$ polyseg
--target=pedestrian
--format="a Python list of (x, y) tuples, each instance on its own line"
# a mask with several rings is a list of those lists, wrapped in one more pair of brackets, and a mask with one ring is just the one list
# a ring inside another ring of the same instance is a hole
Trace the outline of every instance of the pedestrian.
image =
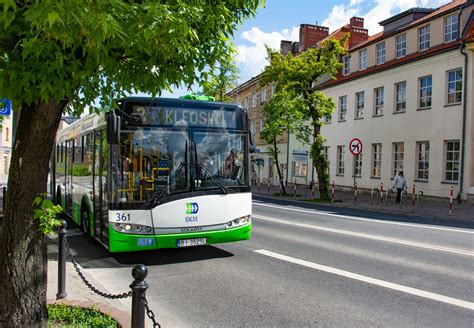
[(397, 192), (396, 203), (400, 203), (401, 199), (401, 193), (406, 186), (406, 180), (403, 174), (403, 171), (401, 170), (395, 175), (394, 180), (394, 187), (396, 188)]
[(257, 174), (254, 169), (252, 172), (251, 178), (252, 182), (252, 185), (256, 185), (257, 181)]

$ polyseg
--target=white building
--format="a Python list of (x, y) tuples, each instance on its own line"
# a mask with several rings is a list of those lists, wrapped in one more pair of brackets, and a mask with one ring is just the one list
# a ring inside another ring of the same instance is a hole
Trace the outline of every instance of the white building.
[[(380, 22), (384, 31), (349, 49), (349, 53), (343, 60), (344, 68), (337, 80), (331, 80), (317, 87), (336, 102), (336, 109), (320, 132), (327, 137), (327, 151), (330, 164), (330, 176), (337, 186), (353, 188), (355, 169), (358, 187), (370, 189), (382, 185), (391, 188), (395, 171), (404, 170), (410, 190), (413, 184), (427, 196), (448, 197), (452, 185), (455, 197), (460, 193), (462, 198), (474, 200), (474, 135), (473, 130), (474, 24), (474, 1), (456, 0), (437, 9), (414, 8)], [(311, 159), (306, 163), (302, 162), (300, 151), (309, 148), (298, 143), (292, 135), (290, 139), (290, 167), (312, 167)], [(359, 138), (363, 145), (362, 154), (356, 163), (349, 150), (349, 143), (352, 138)], [(300, 170), (293, 173), (292, 181), (296, 178), (299, 183), (304, 183), (311, 176), (311, 172)]]
[(12, 145), (12, 114), (6, 116), (2, 116), (1, 126), (0, 131), (1, 131), (0, 146), (0, 186), (6, 186), (8, 181), (8, 177), (9, 167), (11, 161)]

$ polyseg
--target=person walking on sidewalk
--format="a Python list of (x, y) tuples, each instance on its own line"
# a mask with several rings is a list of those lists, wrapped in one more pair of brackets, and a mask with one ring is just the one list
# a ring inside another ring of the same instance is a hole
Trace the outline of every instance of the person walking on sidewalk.
[(397, 191), (396, 203), (400, 203), (401, 199), (401, 193), (406, 186), (406, 180), (403, 174), (403, 171), (401, 170), (395, 175), (394, 180), (394, 185)]

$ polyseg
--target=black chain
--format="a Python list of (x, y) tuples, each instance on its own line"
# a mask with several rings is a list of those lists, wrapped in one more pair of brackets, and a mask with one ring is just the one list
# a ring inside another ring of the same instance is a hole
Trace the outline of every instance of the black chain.
[(87, 287), (92, 291), (97, 294), (105, 298), (110, 299), (122, 299), (127, 298), (132, 296), (132, 291), (127, 292), (129, 293), (115, 294), (108, 294), (97, 289), (88, 281), (80, 270), (78, 264), (72, 254), (70, 250), (70, 248), (66, 238), (64, 238), (67, 254), (69, 256), (74, 267), (79, 276)]
[(153, 327), (156, 327), (161, 328), (160, 324), (157, 322), (154, 314), (152, 310), (149, 308), (148, 303), (145, 297), (146, 296), (142, 296), (140, 300), (142, 301), (140, 302), (144, 305), (146, 312), (146, 313), (149, 319), (151, 319), (153, 323)]

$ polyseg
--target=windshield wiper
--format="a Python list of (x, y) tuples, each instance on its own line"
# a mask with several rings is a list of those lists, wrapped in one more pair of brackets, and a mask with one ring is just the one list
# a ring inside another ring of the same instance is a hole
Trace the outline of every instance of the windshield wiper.
[(156, 206), (160, 204), (160, 201), (169, 195), (167, 188), (165, 188), (161, 191), (156, 191), (151, 194), (149, 199), (148, 199), (147, 203), (149, 203), (153, 206)]
[(222, 190), (224, 194), (228, 194), (228, 189), (217, 179), (208, 171), (202, 163), (197, 163), (197, 167), (198, 166), (209, 176), (212, 181), (216, 183), (218, 187)]

